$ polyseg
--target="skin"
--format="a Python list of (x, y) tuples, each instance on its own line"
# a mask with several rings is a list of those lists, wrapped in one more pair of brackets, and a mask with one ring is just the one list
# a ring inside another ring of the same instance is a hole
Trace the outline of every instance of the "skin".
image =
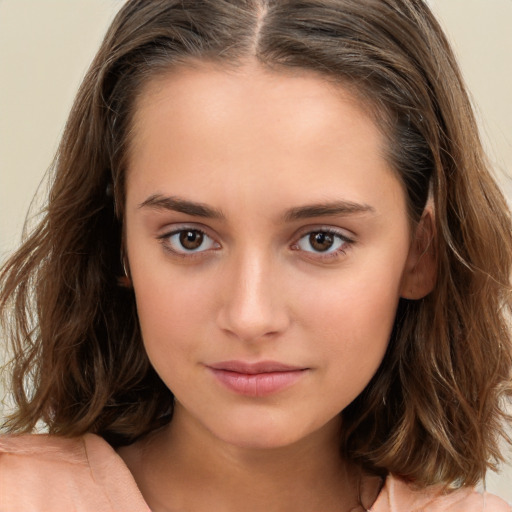
[[(137, 103), (127, 177), (126, 204), (126, 242), (128, 263), (146, 349), (153, 366), (177, 398), (172, 424), (142, 442), (120, 450), (152, 510), (201, 510), (246, 511), (357, 510), (359, 474), (337, 455), (340, 413), (367, 385), (384, 356), (400, 295), (416, 298), (426, 293), (416, 278), (421, 245), (412, 237), (403, 187), (384, 157), (384, 139), (378, 128), (349, 92), (310, 72), (272, 72), (252, 63), (231, 70), (204, 63), (183, 67), (148, 83)], [(225, 387), (211, 370), (211, 365), (233, 360), (251, 363), (270, 360), (300, 368), (300, 376), (288, 388), (262, 396), (246, 396)], [(192, 230), (192, 238), (203, 232), (203, 242), (194, 253), (182, 248), (179, 230)], [(331, 231), (332, 244), (312, 245), (310, 234), (323, 236)]]

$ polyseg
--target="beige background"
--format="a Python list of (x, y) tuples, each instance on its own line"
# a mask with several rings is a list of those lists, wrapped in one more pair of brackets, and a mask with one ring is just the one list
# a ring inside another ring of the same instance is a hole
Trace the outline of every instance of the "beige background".
[[(18, 243), (26, 211), (47, 167), (50, 163), (77, 87), (109, 23), (123, 0), (0, 0), (0, 261)], [(430, 4), (438, 15), (454, 46), (473, 97), (491, 160), (508, 197), (512, 201), (512, 179), (506, 175), (512, 168), (512, 0), (430, 0)], [(505, 467), (501, 476), (489, 475), (487, 488), (512, 502), (512, 467)]]

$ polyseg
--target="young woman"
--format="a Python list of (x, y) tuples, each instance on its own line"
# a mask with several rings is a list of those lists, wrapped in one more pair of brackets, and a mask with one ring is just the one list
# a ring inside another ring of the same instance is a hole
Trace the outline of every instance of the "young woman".
[[(421, 0), (204, 1), (128, 0), (114, 21), (80, 89), (60, 146), (45, 217), (0, 274), (4, 338), (14, 352), (11, 390), (18, 408), (3, 426), (8, 434), (0, 440), (0, 511), (320, 511), (325, 512), (510, 511), (498, 497), (475, 493), (471, 487), (502, 459), (498, 442), (505, 436), (505, 400), (511, 396), (510, 283), (512, 232), (507, 205), (488, 172), (470, 105), (451, 50), (430, 11)], [(39, 420), (45, 423), (50, 435), (30, 435)]]

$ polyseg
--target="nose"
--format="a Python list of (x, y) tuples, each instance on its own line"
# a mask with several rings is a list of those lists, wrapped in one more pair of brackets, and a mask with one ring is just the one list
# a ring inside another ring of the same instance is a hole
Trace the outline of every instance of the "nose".
[(290, 321), (287, 305), (286, 295), (282, 286), (282, 273), (279, 268), (263, 255), (252, 254), (239, 257), (236, 263), (231, 262), (228, 274), (223, 289), (223, 298), (218, 317), (218, 325), (224, 331), (245, 342), (256, 342), (275, 337), (286, 330), (289, 325)]

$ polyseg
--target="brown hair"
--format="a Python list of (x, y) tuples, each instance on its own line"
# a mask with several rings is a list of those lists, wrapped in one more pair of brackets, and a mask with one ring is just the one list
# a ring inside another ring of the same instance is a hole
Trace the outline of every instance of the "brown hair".
[(178, 64), (199, 58), (234, 65), (250, 57), (276, 69), (304, 68), (341, 82), (372, 107), (374, 118), (388, 139), (388, 157), (406, 189), (412, 223), (417, 223), (430, 196), (435, 212), (437, 279), (434, 291), (421, 301), (401, 300), (388, 350), (381, 367), (360, 396), (344, 410), (343, 454), (374, 472), (392, 472), (424, 486), (437, 483), (455, 486), (473, 484), (500, 460), (499, 439), (504, 434), (504, 401), (511, 396), (512, 346), (507, 322), (511, 304), (509, 273), (512, 267), (512, 234), (508, 209), (487, 168), (474, 118), (454, 56), (436, 20), (422, 0), (129, 0), (117, 15), (78, 93), (55, 162), (48, 205), (41, 222), (2, 269), (0, 302), (4, 331), (14, 353), (12, 365), (12, 393), (18, 408), (4, 426), (10, 432), (29, 431), (42, 419), (51, 433), (69, 436), (93, 431), (114, 445), (127, 444), (171, 420), (173, 396), (151, 367), (143, 347), (132, 289), (120, 286), (125, 163), (135, 101), (146, 81)]

